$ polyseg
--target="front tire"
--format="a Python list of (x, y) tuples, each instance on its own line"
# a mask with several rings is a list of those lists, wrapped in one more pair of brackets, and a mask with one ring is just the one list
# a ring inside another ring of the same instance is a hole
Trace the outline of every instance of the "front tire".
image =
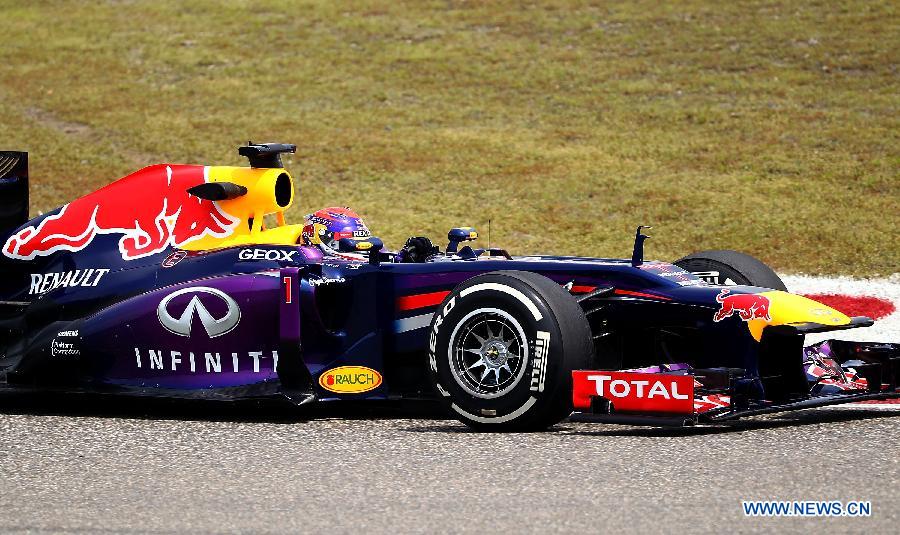
[(719, 285), (748, 285), (787, 291), (785, 284), (771, 268), (761, 261), (749, 255), (737, 251), (725, 250), (710, 250), (692, 254), (678, 260), (674, 264), (696, 275), (708, 283)]
[(572, 412), (571, 371), (589, 367), (593, 354), (593, 345), (589, 326), (581, 308), (565, 289), (545, 277), (529, 272), (501, 271), (473, 277), (459, 286), (447, 296), (432, 320), (429, 336), (429, 366), (432, 382), (440, 398), (453, 415), (473, 428), (488, 431), (535, 431), (554, 425)]

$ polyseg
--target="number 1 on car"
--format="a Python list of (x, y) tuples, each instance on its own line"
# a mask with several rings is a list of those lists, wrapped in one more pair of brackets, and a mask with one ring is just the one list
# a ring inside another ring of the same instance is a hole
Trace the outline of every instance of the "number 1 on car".
[(292, 304), (292, 278), (288, 276), (283, 277), (285, 287), (285, 304)]

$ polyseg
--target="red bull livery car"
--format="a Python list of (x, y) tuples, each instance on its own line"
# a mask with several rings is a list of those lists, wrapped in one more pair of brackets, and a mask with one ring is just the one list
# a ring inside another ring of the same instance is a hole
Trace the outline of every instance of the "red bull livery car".
[(503, 249), (476, 247), (477, 232), (468, 226), (451, 229), (443, 251), (427, 238), (413, 235), (399, 251), (389, 251), (351, 209), (325, 208), (292, 225), (284, 215), (295, 199), (295, 182), (279, 156), (296, 148), (282, 144), (249, 144), (238, 151), (249, 159), (250, 167), (161, 164), (147, 167), (29, 221), (27, 153), (0, 152), (0, 387), (36, 391), (86, 391), (111, 394), (215, 399), (282, 398), (295, 403), (398, 399), (440, 401), (450, 413), (472, 427), (487, 430), (532, 430), (546, 428), (569, 416), (600, 421), (676, 424), (723, 421), (747, 415), (898, 396), (900, 345), (830, 340), (806, 346), (805, 334), (872, 325), (870, 318), (847, 316), (820, 303), (789, 293), (775, 273), (756, 259), (731, 251), (703, 251), (670, 263), (643, 260), (644, 234), (639, 226), (630, 260), (547, 255), (515, 256)]

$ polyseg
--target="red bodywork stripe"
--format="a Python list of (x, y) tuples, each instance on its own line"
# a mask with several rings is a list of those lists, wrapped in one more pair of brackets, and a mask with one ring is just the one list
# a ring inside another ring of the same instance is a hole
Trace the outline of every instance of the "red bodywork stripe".
[(397, 309), (403, 311), (412, 310), (427, 307), (439, 305), (450, 292), (448, 291), (441, 291), (437, 292), (399, 297), (397, 300)]
[(596, 288), (595, 286), (573, 285), (571, 289), (571, 293), (588, 293), (595, 290)]
[[(405, 311), (439, 305), (450, 292), (448, 291), (439, 291), (436, 292), (399, 297), (397, 300), (397, 309), (400, 311)], [(671, 300), (670, 298), (663, 296), (625, 290), (616, 289), (614, 294), (656, 299)], [(596, 286), (572, 286), (571, 293), (588, 293), (596, 289)]]
[[(648, 298), (666, 300), (670, 300), (672, 299), (664, 296), (640, 292), (617, 289), (613, 292), (617, 295), (622, 295)], [(592, 292), (597, 288), (596, 286), (578, 285), (574, 285), (569, 292), (576, 294), (583, 294)]]
[(618, 295), (622, 295), (640, 297), (655, 299), (667, 300), (671, 300), (671, 298), (659, 295), (652, 294), (640, 292), (617, 289), (613, 292)]

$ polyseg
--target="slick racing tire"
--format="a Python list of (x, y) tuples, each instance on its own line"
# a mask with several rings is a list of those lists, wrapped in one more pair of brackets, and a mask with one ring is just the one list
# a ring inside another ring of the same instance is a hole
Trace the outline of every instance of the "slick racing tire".
[(759, 260), (751, 256), (740, 252), (728, 250), (711, 250), (691, 254), (673, 263), (696, 275), (708, 283), (720, 285), (748, 285), (787, 291), (786, 286), (777, 274), (768, 266)]
[(499, 271), (476, 276), (463, 283), (447, 296), (435, 314), (429, 330), (429, 371), (436, 393), (452, 415), (473, 428), (484, 431), (538, 431), (557, 423), (572, 412), (572, 370), (589, 368), (593, 354), (591, 331), (582, 309), (564, 288), (543, 276), (529, 272)]

